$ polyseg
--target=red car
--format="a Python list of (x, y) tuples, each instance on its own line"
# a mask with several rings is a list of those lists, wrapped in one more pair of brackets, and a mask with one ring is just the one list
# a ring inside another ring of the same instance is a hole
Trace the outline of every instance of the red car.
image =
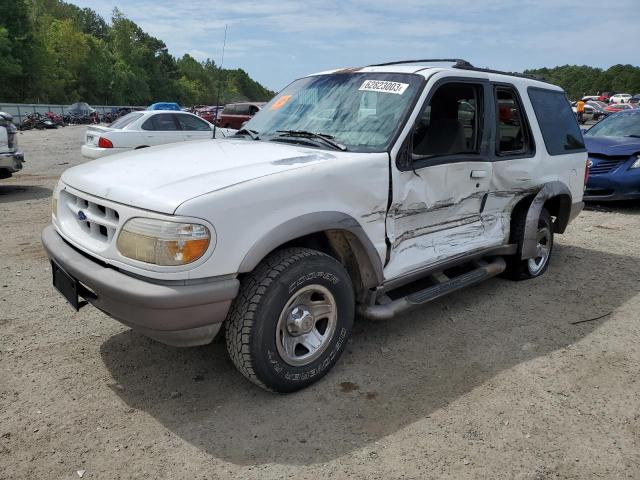
[(603, 102), (608, 102), (611, 96), (614, 95), (614, 92), (602, 92), (598, 98), (597, 100)]
[(267, 102), (245, 102), (243, 103), (235, 103), (226, 105), (218, 118), (217, 125), (224, 128), (240, 129), (244, 123), (251, 119), (265, 104)]
[(623, 110), (634, 109), (634, 107), (630, 104), (625, 104), (619, 103), (621, 104), (611, 104), (604, 108), (605, 111), (613, 113), (618, 112)]
[(222, 106), (208, 106), (200, 105), (195, 107), (194, 106), (192, 113), (194, 113), (208, 122), (213, 124), (217, 119), (219, 115), (223, 108)]

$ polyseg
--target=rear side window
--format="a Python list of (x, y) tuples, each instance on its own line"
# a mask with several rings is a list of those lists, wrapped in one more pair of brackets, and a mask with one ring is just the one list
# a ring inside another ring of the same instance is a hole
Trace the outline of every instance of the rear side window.
[(529, 87), (528, 91), (545, 143), (547, 151), (550, 155), (560, 155), (583, 151), (585, 147), (577, 121), (564, 92), (533, 87)]
[(250, 115), (250, 106), (246, 104), (241, 104), (235, 107), (236, 110), (235, 114), (238, 115)]
[(501, 156), (510, 155), (522, 155), (528, 153), (532, 150), (528, 126), (525, 119), (523, 110), (518, 97), (513, 88), (500, 86), (495, 89), (497, 118), (497, 154)]
[(157, 114), (152, 116), (142, 125), (142, 129), (146, 130), (155, 131), (173, 131), (180, 130), (174, 119), (174, 114)]

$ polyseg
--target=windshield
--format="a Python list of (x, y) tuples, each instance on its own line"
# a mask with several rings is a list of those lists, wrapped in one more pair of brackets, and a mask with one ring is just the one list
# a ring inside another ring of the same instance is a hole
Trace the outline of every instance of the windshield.
[(632, 113), (628, 114), (624, 113), (620, 113), (611, 116), (603, 120), (588, 130), (584, 135), (588, 137), (606, 137), (610, 136), (615, 137), (637, 136), (640, 137), (640, 113)]
[(311, 136), (301, 138), (300, 133), (320, 134), (334, 140), (350, 151), (365, 152), (387, 150), (419, 92), (424, 78), (413, 74), (379, 73), (337, 73), (303, 78), (293, 82), (266, 105), (243, 128), (256, 134), (262, 140), (278, 140), (305, 143), (324, 148), (330, 147)]

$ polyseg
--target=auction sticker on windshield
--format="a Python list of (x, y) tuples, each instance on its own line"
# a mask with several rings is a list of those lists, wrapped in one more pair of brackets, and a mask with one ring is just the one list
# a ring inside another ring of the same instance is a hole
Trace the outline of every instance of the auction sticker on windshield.
[(409, 84), (390, 81), (366, 80), (359, 89), (361, 91), (367, 91), (387, 93), (402, 95), (409, 85)]

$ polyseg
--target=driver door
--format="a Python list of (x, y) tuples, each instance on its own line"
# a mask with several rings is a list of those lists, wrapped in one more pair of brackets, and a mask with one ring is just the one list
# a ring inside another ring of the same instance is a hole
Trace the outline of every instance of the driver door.
[(488, 79), (474, 78), (434, 80), (410, 135), (403, 144), (392, 167), (393, 185), (393, 200), (386, 220), (387, 234), (390, 244), (388, 260), (384, 272), (386, 280), (395, 279), (468, 252), (501, 243), (503, 236), (495, 221), (483, 213), (483, 206), (490, 188), (493, 167), (489, 150), (493, 110)]

